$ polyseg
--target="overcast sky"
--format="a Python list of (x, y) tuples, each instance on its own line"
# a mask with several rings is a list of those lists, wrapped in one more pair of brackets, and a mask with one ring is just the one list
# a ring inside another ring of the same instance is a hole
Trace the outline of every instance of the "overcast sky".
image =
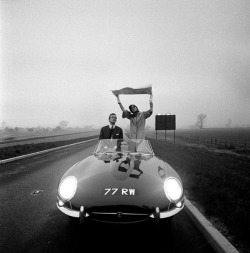
[[(129, 121), (121, 118), (121, 111), (111, 90), (127, 87), (138, 88), (152, 84), (154, 108), (153, 115), (147, 120), (147, 124), (154, 128), (155, 114), (176, 113), (177, 128), (186, 127), (194, 124), (199, 113), (207, 114), (207, 127), (223, 126), (232, 118), (232, 125), (241, 124), (250, 124), (250, 1), (246, 0), (134, 0), (1, 0), (1, 83), (0, 122), (5, 121), (8, 126), (15, 127), (57, 126), (62, 119), (68, 121), (72, 127), (90, 125), (99, 127), (108, 123), (108, 115), (112, 112), (118, 113), (117, 125), (124, 127), (128, 125)], [(149, 109), (149, 95), (121, 95), (121, 101), (126, 108), (132, 103), (136, 104), (142, 112)]]

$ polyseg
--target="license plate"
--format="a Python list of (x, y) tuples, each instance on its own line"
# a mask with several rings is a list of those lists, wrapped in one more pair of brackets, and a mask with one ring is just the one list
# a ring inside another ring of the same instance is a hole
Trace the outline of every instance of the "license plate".
[(131, 188), (105, 188), (104, 191), (104, 195), (118, 195), (131, 196), (135, 195), (135, 189)]

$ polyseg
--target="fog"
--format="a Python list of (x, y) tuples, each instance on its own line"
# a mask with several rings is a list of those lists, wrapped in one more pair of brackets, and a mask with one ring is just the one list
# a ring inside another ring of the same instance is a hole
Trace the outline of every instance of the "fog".
[[(0, 122), (5, 122), (8, 127), (25, 127), (29, 126), (54, 127), (62, 120), (68, 121), (70, 127), (82, 127), (88, 125), (98, 127), (108, 124), (108, 115), (113, 112), (118, 115), (117, 126), (126, 127), (130, 122), (121, 117), (122, 113), (111, 90), (127, 87), (138, 88), (152, 84), (154, 108), (153, 114), (147, 121), (147, 126), (155, 127), (155, 114), (176, 114), (177, 128), (185, 128), (194, 125), (198, 114), (203, 113), (207, 115), (206, 127), (224, 127), (228, 120), (232, 119), (232, 126), (247, 126), (250, 122), (250, 2), (241, 0), (182, 1), (160, 0), (93, 0), (89, 1), (77, 0), (1, 0), (1, 51)], [(137, 105), (140, 111), (149, 110), (149, 95), (121, 95), (121, 101), (126, 109), (132, 103)]]

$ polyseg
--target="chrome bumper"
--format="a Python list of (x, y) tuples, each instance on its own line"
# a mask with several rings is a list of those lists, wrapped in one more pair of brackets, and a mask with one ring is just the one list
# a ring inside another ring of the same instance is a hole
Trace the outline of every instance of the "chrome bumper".
[(57, 202), (56, 204), (57, 206), (60, 211), (69, 216), (79, 218), (80, 216), (80, 211), (75, 211), (67, 208), (63, 206), (59, 206)]
[[(60, 211), (69, 216), (73, 217), (80, 218), (80, 210), (78, 211), (72, 210), (67, 208), (63, 206), (59, 206), (57, 202), (56, 204), (57, 206)], [(170, 211), (160, 212), (159, 213), (159, 217), (160, 219), (165, 218), (171, 217), (179, 212), (184, 208), (184, 204), (179, 208), (177, 207)], [(149, 217), (155, 219), (156, 217), (156, 215), (154, 213), (149, 216)], [(89, 216), (86, 212), (86, 217)]]
[[(176, 214), (181, 211), (184, 207), (184, 203), (180, 208), (176, 207), (176, 208), (170, 211), (160, 212), (159, 214), (159, 218), (167, 218), (172, 216)], [(155, 216), (155, 214), (152, 214), (151, 213), (150, 218), (155, 218), (153, 219), (157, 218)]]

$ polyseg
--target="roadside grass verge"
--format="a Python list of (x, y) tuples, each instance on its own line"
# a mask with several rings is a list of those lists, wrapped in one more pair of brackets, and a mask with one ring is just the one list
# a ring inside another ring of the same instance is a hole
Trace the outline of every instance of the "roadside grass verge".
[(233, 240), (232, 244), (239, 247), (242, 245), (248, 249), (250, 248), (249, 236), (250, 232), (250, 218), (249, 214), (250, 206), (250, 157), (233, 155), (213, 152), (195, 147), (190, 147), (183, 145), (178, 145), (160, 140), (150, 139), (153, 148), (156, 155), (169, 163), (177, 172), (181, 177), (183, 182), (185, 195), (190, 201), (194, 203), (197, 207), (224, 236)]
[(58, 147), (75, 143), (94, 138), (96, 138), (100, 135), (96, 135), (94, 136), (90, 136), (77, 139), (68, 140), (52, 142), (43, 142), (35, 144), (27, 144), (11, 146), (0, 148), (0, 160), (2, 160), (19, 156), (49, 149)]

